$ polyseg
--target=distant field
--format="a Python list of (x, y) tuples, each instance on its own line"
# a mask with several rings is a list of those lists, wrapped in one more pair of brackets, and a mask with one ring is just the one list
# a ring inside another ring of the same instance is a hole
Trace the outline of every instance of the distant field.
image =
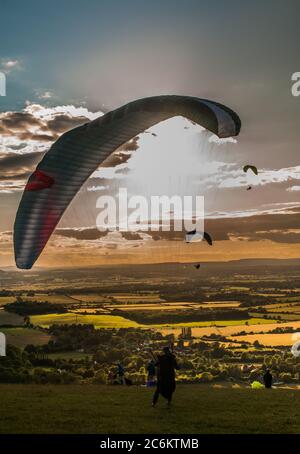
[(213, 308), (235, 308), (239, 307), (240, 303), (235, 301), (229, 301), (227, 302), (209, 302), (201, 304), (197, 303), (189, 302), (153, 303), (149, 304), (142, 303), (138, 304), (123, 304), (105, 305), (109, 309), (116, 309), (130, 311), (154, 311), (152, 310), (158, 311), (186, 309)]
[(4, 296), (6, 297), (0, 296), (0, 307), (6, 305), (6, 304), (14, 302), (17, 299), (13, 296)]
[(52, 337), (46, 333), (39, 331), (39, 330), (20, 327), (16, 327), (14, 328), (1, 328), (1, 332), (2, 332), (6, 335), (7, 343), (8, 343), (20, 348), (24, 348), (27, 344), (42, 345), (47, 344)]
[[(285, 312), (299, 314), (298, 318), (300, 318), (300, 305), (297, 305), (293, 306), (283, 306), (281, 307), (276, 309), (272, 309), (268, 310), (268, 312), (273, 313), (282, 314), (280, 313), (285, 313)], [(286, 315), (288, 314), (284, 314)]]
[(35, 296), (26, 296), (22, 297), (23, 300), (28, 301), (35, 301), (37, 302), (42, 301), (42, 302), (46, 301), (50, 303), (57, 304), (74, 304), (75, 302), (73, 299), (68, 296), (64, 295), (57, 295), (39, 294), (35, 294)]
[(137, 327), (141, 326), (137, 323), (119, 316), (103, 315), (78, 315), (71, 313), (67, 313), (63, 314), (51, 314), (30, 316), (31, 324), (38, 325), (44, 327), (48, 327), (53, 324), (93, 324), (97, 328), (122, 328)]
[(106, 308), (111, 310), (116, 309), (120, 310), (124, 310), (128, 312), (131, 311), (158, 311), (167, 310), (182, 309), (186, 309), (189, 307), (188, 303), (185, 305), (177, 305), (175, 306), (158, 303), (145, 304), (141, 303), (142, 304), (122, 304), (106, 305)]
[(198, 328), (205, 327), (225, 327), (240, 326), (242, 330), (246, 326), (269, 324), (275, 322), (272, 320), (268, 320), (261, 318), (249, 318), (251, 319), (231, 320), (210, 321), (196, 322), (191, 322), (172, 324), (168, 324), (152, 325), (158, 328), (175, 328), (173, 329), (184, 327)]
[(277, 334), (273, 334), (267, 333), (265, 334), (257, 334), (242, 336), (237, 336), (230, 338), (230, 339), (242, 342), (244, 341), (249, 342), (252, 344), (257, 340), (261, 345), (268, 346), (288, 346), (292, 347), (295, 341), (296, 340), (292, 340), (292, 333)]
[[(272, 313), (272, 315), (276, 316), (280, 316), (282, 320), (283, 320), (290, 321), (288, 320), (295, 321), (300, 320), (300, 314), (287, 313), (277, 312), (276, 313)], [(271, 316), (271, 313), (270, 314)]]
[[(251, 325), (234, 325), (223, 327), (208, 326), (204, 327), (192, 328), (192, 335), (197, 338), (213, 334), (220, 334), (226, 336), (230, 336), (237, 333), (242, 332), (242, 331), (248, 333), (252, 332), (256, 333), (261, 332), (267, 332), (279, 327), (281, 328), (285, 328), (289, 327), (295, 329), (300, 329), (300, 321), (292, 322), (281, 322), (275, 323), (269, 320), (267, 322), (265, 319), (263, 324)], [(167, 327), (164, 328), (160, 327), (159, 331), (161, 331), (164, 335), (169, 334), (173, 334), (177, 337), (181, 332), (181, 328), (177, 328)]]
[(110, 298), (106, 296), (97, 294), (96, 293), (80, 294), (74, 294), (70, 293), (69, 297), (75, 302), (77, 300), (79, 300), (83, 302), (87, 302), (104, 303), (108, 303), (110, 302)]
[(284, 311), (292, 312), (296, 312), (300, 311), (300, 305), (299, 303), (295, 303), (291, 304), (292, 303), (286, 304), (283, 303), (279, 304), (272, 304), (267, 306), (266, 308), (268, 312), (286, 312)]
[(108, 296), (112, 297), (118, 302), (124, 303), (125, 302), (134, 302), (132, 303), (139, 302), (144, 302), (153, 303), (165, 301), (160, 297), (159, 293), (141, 294), (131, 293), (112, 293)]
[[(67, 313), (63, 314), (57, 314), (35, 315), (30, 317), (31, 323), (37, 325), (44, 327), (48, 327), (53, 324), (93, 324), (97, 328), (114, 328), (143, 327), (151, 325), (143, 325), (120, 316), (108, 315), (86, 315), (71, 313)], [(150, 326), (157, 329), (168, 328), (173, 328), (190, 327), (194, 328), (203, 327), (211, 327), (218, 326), (222, 327), (235, 326), (240, 326), (242, 327), (247, 324), (252, 325), (270, 323), (274, 321), (257, 318), (252, 318), (245, 320), (229, 320), (212, 322), (210, 321), (181, 323), (175, 324), (156, 324)]]
[(284, 293), (272, 293), (264, 292), (266, 293), (253, 292), (253, 294), (257, 296), (274, 297), (283, 297), (284, 295)]
[(165, 400), (160, 400), (156, 408), (151, 408), (150, 402), (153, 391), (147, 388), (135, 387), (69, 385), (0, 385), (1, 402), (0, 411), (0, 433), (35, 433), (48, 434), (61, 433), (72, 434), (79, 433), (86, 434), (90, 433), (125, 434), (129, 433), (180, 434), (188, 433), (193, 434), (253, 434), (300, 433), (300, 391), (295, 389), (254, 390), (247, 388), (223, 388), (206, 385), (178, 385), (172, 407), (167, 409)]
[[(99, 303), (104, 303), (108, 304), (112, 301), (112, 297), (116, 301), (121, 303), (145, 303), (159, 303), (165, 301), (160, 298), (159, 294), (134, 294), (126, 293), (122, 294), (118, 293), (104, 294), (106, 295), (95, 293), (80, 293), (72, 294), (70, 291), (70, 294), (66, 292), (66, 294), (58, 295), (52, 294), (48, 295), (47, 293), (37, 293), (33, 296), (22, 296), (22, 300), (35, 301), (48, 301), (49, 303), (64, 304), (73, 304), (77, 302), (90, 303), (88, 302)], [(15, 297), (5, 297), (0, 298), (0, 306), (3, 298), (3, 304), (15, 301)]]
[(300, 297), (298, 296), (291, 296), (289, 297), (283, 297), (277, 298), (275, 299), (279, 302), (298, 302), (300, 299)]
[(23, 317), (20, 316), (14, 313), (7, 312), (2, 309), (0, 309), (0, 326), (3, 325), (23, 325), (24, 321)]
[(96, 307), (90, 308), (84, 307), (80, 309), (72, 309), (72, 313), (79, 314), (97, 314), (98, 312), (100, 313), (109, 314), (109, 311), (100, 307)]
[[(290, 320), (295, 321), (300, 320), (300, 314), (287, 313), (281, 312), (279, 310), (275, 312), (273, 311), (271, 311), (266, 313), (266, 320), (270, 320), (274, 322), (278, 316), (280, 317), (282, 321), (288, 321)], [(254, 317), (258, 317), (262, 315), (260, 312), (251, 311), (250, 314), (251, 315)]]

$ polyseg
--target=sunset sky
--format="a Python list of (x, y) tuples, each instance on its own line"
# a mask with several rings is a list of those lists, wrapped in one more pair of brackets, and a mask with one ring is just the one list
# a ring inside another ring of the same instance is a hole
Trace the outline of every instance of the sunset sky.
[[(300, 258), (300, 190), (299, 127), (300, 99), (291, 95), (291, 75), (300, 69), (298, 36), (300, 5), (298, 0), (285, 2), (274, 0), (245, 2), (235, 1), (178, 1), (164, 0), (147, 2), (133, 1), (90, 1), (65, 0), (46, 2), (31, 0), (18, 3), (18, 8), (7, 0), (2, 0), (0, 14), (0, 71), (7, 76), (7, 96), (0, 98), (0, 267), (13, 266), (12, 232), (15, 215), (27, 179), (51, 144), (65, 131), (94, 119), (106, 112), (137, 98), (161, 94), (182, 94), (210, 99), (226, 104), (238, 113), (242, 121), (242, 131), (237, 139), (223, 141), (185, 119), (177, 117), (155, 126), (128, 145), (124, 146), (91, 176), (69, 208), (36, 266), (73, 266), (112, 263), (133, 263), (177, 261), (229, 260), (243, 258)], [(215, 241), (211, 248), (206, 243), (185, 244), (184, 236), (155, 232), (133, 234), (114, 232), (104, 235), (95, 228), (97, 214), (96, 201), (99, 195), (115, 195), (120, 187), (126, 187), (130, 195), (205, 195), (206, 227)], [(258, 176), (244, 174), (242, 169), (244, 164), (255, 164), (259, 172)]]

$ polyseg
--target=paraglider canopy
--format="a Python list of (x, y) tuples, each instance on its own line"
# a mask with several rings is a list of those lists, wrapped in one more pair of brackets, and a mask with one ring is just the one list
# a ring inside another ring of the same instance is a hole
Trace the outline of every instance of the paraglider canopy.
[(247, 170), (252, 170), (252, 172), (256, 175), (258, 175), (258, 171), (256, 166), (252, 165), (246, 165), (243, 167), (243, 171), (246, 173), (249, 171)]
[(14, 246), (16, 263), (19, 268), (30, 269), (38, 258), (66, 209), (84, 183), (107, 157), (123, 144), (150, 127), (160, 122), (176, 116), (183, 116), (207, 129), (221, 138), (236, 136), (240, 133), (241, 122), (237, 114), (227, 107), (213, 101), (193, 97), (181, 96), (155, 96), (134, 101), (106, 114), (101, 117), (65, 133), (51, 146), (50, 150), (46, 153), (27, 183), (17, 213), (14, 228)]
[(205, 239), (206, 242), (211, 246), (212, 246), (213, 242), (211, 237), (209, 233), (205, 232), (199, 232), (195, 230), (191, 231), (186, 233), (186, 242), (189, 243), (198, 242), (203, 240), (201, 239)]

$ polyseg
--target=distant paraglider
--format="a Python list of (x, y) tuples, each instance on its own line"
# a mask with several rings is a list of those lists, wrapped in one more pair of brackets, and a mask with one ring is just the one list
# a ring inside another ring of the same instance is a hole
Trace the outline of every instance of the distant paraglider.
[(16, 265), (22, 269), (30, 269), (40, 255), (65, 211), (84, 183), (106, 158), (119, 147), (155, 124), (176, 116), (183, 116), (205, 128), (215, 134), (220, 138), (226, 138), (239, 135), (241, 122), (237, 114), (227, 107), (213, 101), (193, 97), (165, 95), (136, 100), (81, 126), (64, 133), (51, 147), (45, 155), (30, 178), (25, 188), (17, 213), (14, 226), (14, 245)]
[(202, 241), (203, 237), (209, 245), (212, 246), (213, 242), (211, 236), (206, 232), (199, 232), (195, 230), (191, 231), (186, 233), (186, 238), (185, 238), (187, 243), (192, 243)]
[(258, 171), (256, 166), (252, 165), (246, 165), (243, 167), (243, 171), (246, 173), (249, 171), (247, 170), (252, 170), (252, 172), (256, 175), (258, 175)]
[(186, 233), (185, 238), (186, 243), (198, 242), (202, 241), (203, 237), (203, 232), (198, 232), (195, 230), (194, 230)]
[(194, 264), (194, 266), (197, 270), (198, 269), (200, 268), (200, 264)]
[[(245, 165), (243, 168), (243, 170), (246, 174), (250, 169), (253, 173), (253, 174), (257, 176), (258, 175), (258, 171), (256, 166), (252, 165)], [(252, 189), (252, 185), (250, 184), (249, 183), (253, 182), (253, 178), (250, 177), (246, 179), (248, 179), (248, 187), (245, 189), (248, 191)]]

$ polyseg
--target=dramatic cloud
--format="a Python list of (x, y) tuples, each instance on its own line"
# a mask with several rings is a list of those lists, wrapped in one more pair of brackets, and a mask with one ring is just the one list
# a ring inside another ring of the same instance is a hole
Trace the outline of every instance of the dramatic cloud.
[(19, 60), (15, 59), (0, 59), (0, 70), (7, 74), (11, 73), (13, 70), (17, 70), (21, 69), (21, 63)]
[(34, 127), (35, 126), (39, 127), (43, 126), (43, 123), (37, 119), (31, 114), (26, 112), (9, 112), (1, 115), (0, 119), (2, 128), (5, 130), (6, 127), (7, 133), (11, 135), (11, 131), (25, 130), (29, 127)]
[(60, 115), (56, 115), (55, 118), (46, 122), (46, 128), (50, 131), (51, 131), (55, 133), (62, 133), (73, 128), (81, 125), (88, 122), (89, 120), (88, 118), (83, 116), (75, 117), (71, 117), (70, 115), (62, 114)]
[(14, 191), (21, 191), (24, 187), (24, 183), (28, 178), (32, 171), (43, 157), (43, 153), (39, 152), (34, 152), (30, 153), (22, 154), (14, 153), (4, 154), (0, 153), (0, 193), (11, 193)]
[[(87, 122), (102, 115), (102, 111), (93, 113), (82, 107), (68, 106), (59, 106), (51, 108), (45, 107), (38, 104), (27, 104), (22, 112), (0, 112), (0, 193), (4, 194), (6, 193), (10, 194), (14, 191), (18, 191), (23, 188), (28, 177), (54, 141), (63, 133), (68, 130)], [(126, 162), (127, 156), (118, 158), (120, 162)]]
[(286, 190), (289, 192), (295, 192), (300, 191), (300, 186), (295, 185), (295, 186), (288, 187)]
[(253, 215), (255, 216), (215, 219), (209, 219), (205, 221), (205, 228), (212, 236), (215, 241), (244, 238), (252, 241), (267, 240), (280, 243), (296, 243), (300, 242), (300, 238), (298, 229), (299, 225), (299, 220), (300, 208), (292, 208), (277, 214)]
[(59, 113), (55, 113), (52, 119), (40, 118), (42, 117), (34, 115), (35, 111), (32, 113), (24, 111), (25, 112), (8, 112), (4, 114), (0, 114), (0, 123), (1, 133), (3, 136), (16, 138), (20, 140), (45, 141), (52, 142), (58, 138), (61, 133), (90, 121), (88, 118), (83, 116), (73, 117), (69, 114)]
[(31, 152), (33, 153), (19, 154), (15, 153), (3, 154), (0, 153), (0, 180), (7, 178), (15, 179), (16, 177), (21, 176), (28, 175), (43, 157), (43, 153), (37, 152)]
[(61, 236), (70, 238), (74, 238), (80, 240), (94, 240), (99, 239), (106, 236), (108, 232), (106, 231), (103, 232), (98, 230), (94, 228), (84, 228), (78, 229), (74, 228), (70, 229), (65, 228), (63, 229), (56, 229), (55, 234)]
[[(257, 241), (268, 240), (279, 243), (296, 243), (300, 242), (300, 232), (299, 223), (300, 207), (295, 207), (279, 213), (269, 214), (252, 215), (241, 217), (228, 217), (209, 219), (205, 220), (205, 230), (211, 234), (213, 241), (240, 240)], [(142, 230), (122, 232), (112, 232), (118, 239), (120, 234), (123, 239), (129, 241), (138, 241), (146, 242), (151, 239), (155, 241), (185, 241), (185, 236), (184, 231), (174, 231), (174, 221), (170, 220), (171, 230), (162, 232), (160, 224), (160, 230)], [(107, 231), (102, 232), (93, 227), (87, 228), (58, 229), (55, 231), (56, 235), (72, 238), (79, 240), (97, 240), (113, 234)]]
[(127, 240), (130, 241), (132, 241), (141, 240), (142, 238), (140, 234), (135, 232), (130, 232), (130, 231), (128, 232), (121, 232), (122, 237)]
[[(294, 180), (300, 180), (300, 166), (292, 166), (294, 167), (283, 168), (275, 170), (258, 169), (258, 175), (251, 175), (248, 171), (247, 176), (241, 169), (237, 170), (237, 169), (224, 168), (222, 173), (222, 177), (220, 174), (219, 183), (220, 187), (226, 188), (230, 188), (241, 187), (246, 185), (250, 183), (254, 186), (264, 186), (268, 184), (277, 183), (283, 183), (288, 182)], [(298, 189), (287, 189), (290, 191), (296, 190)]]

